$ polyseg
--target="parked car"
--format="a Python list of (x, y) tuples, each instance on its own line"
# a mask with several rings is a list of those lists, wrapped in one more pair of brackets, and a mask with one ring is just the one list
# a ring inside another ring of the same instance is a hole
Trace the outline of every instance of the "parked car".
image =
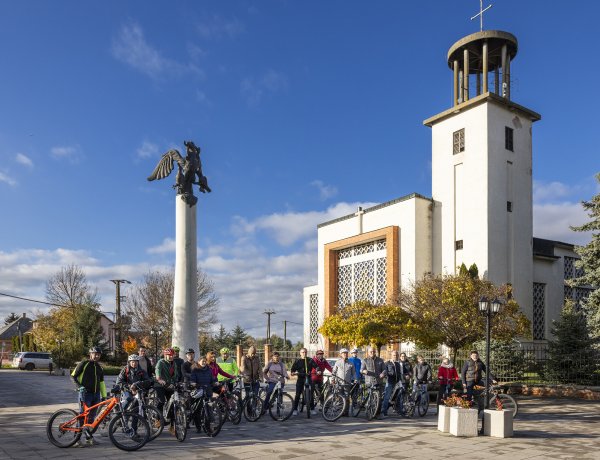
[(52, 363), (53, 364), (51, 354), (47, 352), (19, 352), (15, 354), (13, 359), (12, 366), (14, 368), (25, 369), (31, 371), (35, 369), (48, 369)]

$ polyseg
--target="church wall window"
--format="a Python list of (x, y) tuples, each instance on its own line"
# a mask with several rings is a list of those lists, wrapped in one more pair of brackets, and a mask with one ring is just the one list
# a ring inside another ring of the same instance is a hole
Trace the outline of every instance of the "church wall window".
[(463, 240), (457, 240), (455, 243), (455, 248), (456, 250), (460, 250), (463, 249)]
[(514, 151), (514, 147), (513, 140), (514, 131), (513, 129), (509, 127), (505, 127), (505, 149), (510, 151)]
[(309, 309), (309, 340), (311, 344), (318, 344), (318, 294), (311, 294), (309, 301), (310, 308)]
[(545, 337), (545, 291), (546, 283), (533, 283), (533, 340), (543, 340)]
[(575, 263), (578, 259), (574, 257), (564, 256), (564, 279), (570, 279), (579, 277), (583, 275), (583, 270), (576, 267)]
[(464, 151), (465, 149), (465, 129), (463, 128), (453, 133), (453, 154), (457, 154)]
[(512, 203), (511, 201), (507, 201), (507, 212), (512, 212), (512, 207), (513, 209)]
[(365, 300), (377, 304), (385, 303), (387, 299), (387, 245), (385, 239), (381, 239), (337, 251), (338, 265), (337, 279), (338, 278), (337, 306), (344, 306), (360, 300)]

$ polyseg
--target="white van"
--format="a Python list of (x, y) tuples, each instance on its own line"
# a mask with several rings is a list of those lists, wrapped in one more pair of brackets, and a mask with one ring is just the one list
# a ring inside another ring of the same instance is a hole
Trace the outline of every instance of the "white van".
[(14, 368), (25, 369), (31, 371), (35, 369), (48, 369), (52, 362), (52, 358), (50, 353), (46, 352), (19, 352), (15, 354), (13, 359), (12, 366)]

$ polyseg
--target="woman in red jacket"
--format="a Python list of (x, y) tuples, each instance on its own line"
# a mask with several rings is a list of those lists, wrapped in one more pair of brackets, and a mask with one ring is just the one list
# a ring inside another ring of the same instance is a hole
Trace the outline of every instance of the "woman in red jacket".
[(442, 400), (447, 398), (449, 396), (455, 382), (458, 381), (458, 374), (456, 369), (450, 361), (449, 358), (443, 358), (440, 366), (438, 370), (439, 389), (437, 399), (437, 405), (442, 404)]
[(208, 365), (211, 370), (213, 376), (216, 380), (219, 374), (225, 377), (225, 378), (234, 379), (234, 376), (222, 370), (220, 366), (216, 362), (216, 353), (213, 351), (209, 351), (206, 356), (207, 362), (208, 360)]

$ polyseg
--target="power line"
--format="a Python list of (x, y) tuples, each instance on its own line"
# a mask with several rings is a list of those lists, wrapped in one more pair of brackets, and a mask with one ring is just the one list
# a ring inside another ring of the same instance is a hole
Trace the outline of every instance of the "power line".
[[(3, 296), (17, 299), (29, 302), (44, 304), (46, 305), (59, 307), (66, 308), (75, 308), (75, 306), (71, 305), (64, 305), (53, 303), (32, 299), (22, 297), (4, 293), (0, 292), (0, 296)], [(100, 310), (98, 310), (102, 313), (113, 313), (111, 312), (107, 312)]]

